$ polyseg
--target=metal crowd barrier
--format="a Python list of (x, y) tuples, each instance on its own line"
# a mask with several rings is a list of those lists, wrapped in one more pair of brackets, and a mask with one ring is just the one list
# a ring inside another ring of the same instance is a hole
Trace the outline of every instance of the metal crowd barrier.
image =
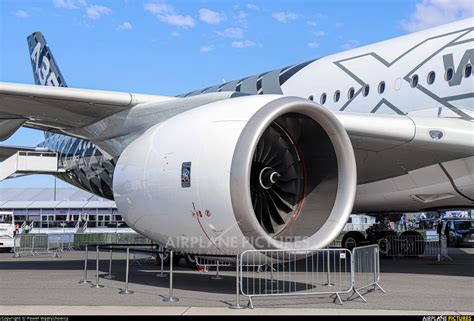
[[(148, 247), (151, 245), (146, 242), (142, 244), (129, 244), (85, 245), (85, 252), (83, 277), (78, 283), (89, 284), (92, 282), (88, 279), (88, 267), (89, 255), (88, 251), (89, 247), (95, 247), (96, 252), (95, 283), (90, 285), (91, 288), (103, 288), (104, 286), (100, 284), (99, 274), (100, 250), (105, 250), (110, 252), (108, 274), (102, 278), (107, 279), (113, 279), (116, 277), (112, 275), (112, 270), (113, 252), (122, 252), (126, 253), (125, 282), (125, 288), (118, 293), (122, 294), (133, 294), (134, 292), (129, 290), (129, 268), (132, 264), (130, 261), (130, 253), (147, 253), (155, 255), (162, 254), (170, 254), (170, 263), (167, 275), (164, 274), (164, 269), (163, 260), (161, 260), (161, 270), (157, 277), (165, 278), (169, 278), (169, 295), (163, 298), (163, 302), (176, 302), (180, 300), (173, 295), (173, 273), (174, 269), (173, 264), (173, 258), (174, 252), (156, 248), (136, 248), (136, 246)], [(204, 263), (209, 265), (220, 266), (228, 266), (231, 264), (222, 262), (229, 262), (229, 256), (221, 255), (209, 255), (208, 257), (200, 255), (200, 263)], [(229, 307), (233, 309), (237, 309), (246, 308), (240, 305), (239, 278), (239, 269), (236, 268), (236, 304)], [(237, 267), (239, 266), (239, 255), (236, 256)], [(226, 258), (223, 261), (217, 259), (220, 257)], [(218, 272), (215, 278), (219, 277)], [(131, 248), (131, 246), (135, 246), (135, 248)], [(157, 246), (155, 243), (153, 246)]]
[(146, 244), (152, 245), (151, 240), (140, 235), (127, 233), (123, 234), (107, 233), (88, 234), (70, 233), (54, 233), (49, 234), (19, 234), (14, 237), (14, 249), (15, 257), (19, 257), (29, 255), (33, 256), (37, 255), (52, 254), (57, 258), (61, 252), (70, 251), (92, 244), (98, 245), (103, 244), (129, 244), (131, 245)]
[[(236, 304), (229, 307), (235, 309), (246, 308), (240, 304), (240, 293), (249, 298), (248, 306), (254, 308), (252, 299), (258, 297), (268, 297), (310, 295), (327, 295), (334, 296), (334, 301), (342, 305), (341, 294), (346, 293), (349, 300), (355, 293), (367, 303), (360, 290), (371, 287), (378, 288), (385, 293), (378, 283), (380, 276), (378, 245), (371, 245), (352, 249), (352, 252), (346, 249), (327, 249), (302, 251), (266, 250), (258, 250), (246, 251), (236, 257)], [(103, 288), (99, 283), (99, 271), (100, 249), (110, 252), (108, 273), (103, 279), (113, 279), (112, 268), (113, 252), (125, 252), (127, 257), (125, 271), (125, 288), (119, 293), (124, 294), (132, 294), (128, 287), (129, 283), (130, 252), (160, 254), (164, 254), (168, 252), (158, 249), (147, 249), (129, 248), (136, 244), (110, 244), (108, 245), (95, 245), (96, 253), (96, 268), (95, 283), (90, 286), (96, 288)], [(174, 252), (170, 251), (170, 264), (167, 275), (164, 274), (164, 267), (161, 263), (161, 273), (155, 276), (169, 278), (169, 295), (162, 300), (166, 302), (175, 302), (180, 300), (173, 295), (173, 258)], [(210, 255), (204, 256), (200, 255), (197, 259), (197, 264), (203, 264), (212, 265), (217, 267), (230, 265), (228, 256)], [(87, 278), (89, 255), (87, 246), (85, 246), (84, 276), (79, 283), (91, 283)], [(149, 244), (141, 244), (138, 246), (149, 246)], [(220, 276), (217, 271), (216, 278)]]
[(374, 292), (378, 287), (384, 294), (385, 292), (379, 284), (380, 278), (380, 268), (379, 245), (369, 245), (367, 246), (357, 247), (352, 250), (352, 269), (353, 291), (352, 295), (349, 298), (356, 294), (365, 302), (367, 302), (360, 291), (367, 288), (372, 287)]
[(15, 236), (14, 243), (14, 249), (15, 257), (18, 257), (28, 255), (34, 256), (48, 253), (48, 234), (41, 234), (31, 235), (25, 234), (27, 235), (19, 235)]
[(442, 235), (428, 236), (424, 238), (420, 235), (391, 235), (379, 242), (380, 243), (386, 243), (381, 246), (384, 250), (385, 255), (395, 257), (436, 257), (440, 261), (446, 258), (453, 260), (448, 256), (446, 236)]
[(343, 304), (339, 294), (351, 292), (352, 286), (351, 264), (352, 253), (346, 249), (322, 249), (320, 250), (291, 252), (280, 250), (252, 250), (243, 252), (240, 257), (240, 289), (243, 295), (249, 298), (249, 306), (253, 308), (252, 298), (265, 296), (322, 295), (334, 296), (334, 301)]

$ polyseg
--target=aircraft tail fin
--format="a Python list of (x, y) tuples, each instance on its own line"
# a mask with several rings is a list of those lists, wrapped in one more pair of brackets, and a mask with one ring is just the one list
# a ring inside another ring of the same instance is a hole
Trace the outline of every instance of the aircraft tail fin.
[[(28, 36), (27, 39), (30, 56), (30, 60), (32, 67), (35, 84), (40, 85), (58, 87), (67, 87), (66, 81), (62, 75), (51, 51), (42, 33), (40, 32), (35, 32)], [(52, 133), (46, 132), (44, 134), (45, 138), (49, 137)]]
[(50, 49), (42, 33), (40, 32), (36, 32), (27, 37), (30, 55), (30, 59), (33, 71), (34, 78), (37, 85), (41, 85), (59, 87), (67, 87), (65, 80), (61, 73)]

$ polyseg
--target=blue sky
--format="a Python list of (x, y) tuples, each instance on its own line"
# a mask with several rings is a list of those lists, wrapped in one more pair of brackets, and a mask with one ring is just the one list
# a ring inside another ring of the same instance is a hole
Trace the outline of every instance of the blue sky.
[[(26, 36), (35, 31), (43, 32), (70, 87), (110, 90), (165, 95), (173, 95), (281, 67), (398, 36), (414, 31), (473, 15), (472, 0), (325, 0), (276, 1), (204, 0), (155, 1), (151, 0), (0, 0), (0, 82), (32, 83), (33, 79), (27, 51)], [(22, 128), (4, 144), (32, 146), (41, 141), (43, 133)], [(0, 187), (19, 186), (52, 186), (53, 178), (44, 176), (34, 176), (1, 182)]]

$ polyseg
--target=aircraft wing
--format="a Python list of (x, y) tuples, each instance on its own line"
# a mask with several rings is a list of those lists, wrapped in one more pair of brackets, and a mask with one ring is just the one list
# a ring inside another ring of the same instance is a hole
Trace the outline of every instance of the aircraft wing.
[(29, 127), (44, 129), (69, 129), (80, 128), (96, 122), (109, 116), (143, 103), (169, 101), (177, 98), (148, 95), (140, 95), (129, 93), (78, 89), (6, 83), (0, 83), (0, 119), (15, 119), (17, 123), (24, 123)]

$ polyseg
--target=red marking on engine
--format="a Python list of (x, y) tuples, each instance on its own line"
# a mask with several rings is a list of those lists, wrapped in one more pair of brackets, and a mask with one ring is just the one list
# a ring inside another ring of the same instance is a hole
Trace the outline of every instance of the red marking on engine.
[(193, 210), (193, 215), (194, 217), (196, 213), (196, 218), (199, 225), (200, 225), (201, 229), (207, 238), (213, 245), (216, 249), (220, 250), (217, 246), (211, 239), (204, 229), (200, 221), (199, 217), (202, 217), (202, 212), (200, 211), (196, 211), (196, 208), (194, 202), (192, 202), (194, 211)]

